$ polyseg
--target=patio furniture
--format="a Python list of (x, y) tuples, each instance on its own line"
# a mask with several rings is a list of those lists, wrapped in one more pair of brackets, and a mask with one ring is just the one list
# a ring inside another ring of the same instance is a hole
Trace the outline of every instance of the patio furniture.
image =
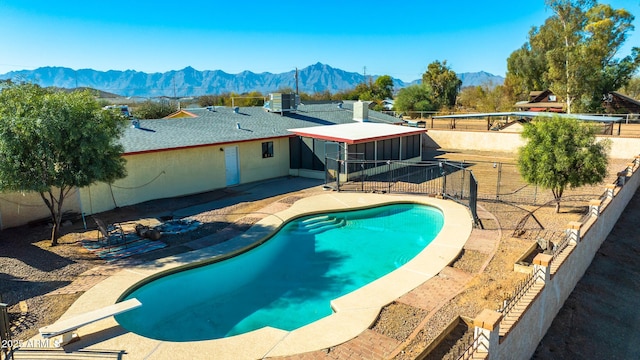
[(123, 230), (121, 226), (117, 223), (106, 225), (104, 221), (96, 217), (92, 217), (96, 223), (99, 231), (98, 236), (98, 242), (103, 242), (105, 245), (110, 246), (119, 242), (126, 244), (126, 238)]

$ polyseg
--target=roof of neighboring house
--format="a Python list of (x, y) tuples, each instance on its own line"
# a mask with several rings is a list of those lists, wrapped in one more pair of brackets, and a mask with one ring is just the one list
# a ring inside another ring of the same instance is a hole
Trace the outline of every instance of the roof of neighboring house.
[[(132, 154), (171, 149), (184, 148), (293, 136), (287, 129), (297, 129), (325, 125), (347, 124), (354, 123), (352, 103), (345, 103), (339, 108), (337, 103), (327, 104), (299, 105), (298, 111), (284, 114), (267, 112), (261, 107), (241, 107), (236, 114), (232, 108), (224, 107), (189, 109), (189, 113), (197, 117), (139, 120), (139, 128), (130, 127), (126, 129), (121, 141), (125, 149), (125, 154)], [(398, 123), (398, 118), (369, 110), (368, 115), (369, 122), (386, 123)]]
[(531, 91), (530, 94), (530, 101), (531, 103), (536, 102), (541, 102), (546, 99), (547, 99), (549, 95), (553, 95), (553, 91), (552, 93), (548, 88), (547, 90), (539, 91)]
[(424, 129), (409, 128), (404, 126), (400, 126), (380, 123), (358, 122), (330, 126), (321, 126), (293, 129), (288, 129), (296, 135), (331, 141), (344, 142), (348, 144), (354, 144), (398, 137), (425, 133)]
[(615, 91), (612, 91), (611, 94), (620, 98), (630, 103), (640, 106), (640, 101), (623, 94)]
[(516, 107), (527, 108), (551, 108), (562, 109), (564, 104), (559, 102), (530, 102), (526, 103), (517, 103)]

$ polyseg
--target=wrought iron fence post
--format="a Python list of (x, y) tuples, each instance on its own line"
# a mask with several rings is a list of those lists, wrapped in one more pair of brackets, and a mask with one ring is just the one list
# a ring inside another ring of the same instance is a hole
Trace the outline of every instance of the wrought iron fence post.
[(330, 169), (328, 163), (329, 165), (329, 160), (328, 156), (325, 156), (325, 165), (326, 163), (325, 170), (325, 185), (328, 185), (330, 176)]
[(443, 198), (446, 194), (446, 173), (443, 162), (439, 162), (439, 164), (440, 174), (443, 180), (442, 181), (442, 191), (441, 191)]
[(365, 180), (364, 167), (365, 167), (363, 162), (361, 165), (361, 192), (364, 192), (364, 184)]
[(496, 187), (496, 200), (499, 200), (501, 178), (502, 168), (502, 163), (498, 163), (498, 173)]
[(391, 171), (391, 161), (389, 160), (387, 160), (388, 170), (389, 177), (388, 180), (388, 193), (391, 193), (391, 184), (393, 177), (393, 175)]
[(461, 200), (464, 199), (465, 182), (466, 170), (463, 163), (461, 161), (460, 165), (461, 173), (462, 173), (461, 177), (462, 177), (460, 188), (460, 198)]
[(339, 160), (336, 163), (336, 185), (337, 191), (340, 191), (340, 178), (341, 172), (342, 160), (337, 159)]

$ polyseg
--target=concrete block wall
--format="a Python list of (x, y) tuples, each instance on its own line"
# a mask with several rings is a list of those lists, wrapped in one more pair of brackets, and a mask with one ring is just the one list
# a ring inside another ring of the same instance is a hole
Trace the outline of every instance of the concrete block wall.
[[(501, 359), (530, 358), (549, 328), (560, 309), (588, 268), (601, 245), (605, 240), (620, 216), (640, 185), (640, 163), (637, 156), (635, 160), (626, 170), (626, 174), (623, 186), (607, 186), (603, 189), (603, 193), (609, 196), (604, 199), (595, 199), (589, 202), (592, 216), (585, 223), (569, 224), (568, 231), (573, 231), (577, 238), (577, 244), (555, 273), (551, 276), (551, 268), (549, 260), (545, 263), (536, 258), (537, 263), (545, 270), (546, 280), (543, 288), (509, 332), (497, 342), (495, 337), (498, 332), (493, 327), (491, 346), (488, 350), (490, 359)], [(487, 309), (477, 316), (487, 318)]]
[[(526, 145), (520, 133), (507, 133), (495, 131), (459, 131), (428, 129), (424, 142), (425, 149), (469, 150), (492, 152), (497, 152), (516, 153), (519, 148)], [(640, 138), (628, 138), (605, 136), (598, 136), (597, 139), (611, 139), (611, 147), (609, 157), (619, 159), (633, 158), (637, 153), (636, 149), (640, 148)]]

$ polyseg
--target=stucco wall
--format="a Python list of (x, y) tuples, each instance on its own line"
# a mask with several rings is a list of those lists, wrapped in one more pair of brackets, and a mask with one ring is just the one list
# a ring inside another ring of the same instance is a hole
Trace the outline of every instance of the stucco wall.
[(640, 172), (638, 168), (610, 202), (604, 204), (596, 221), (588, 228), (583, 227), (580, 241), (566, 260), (551, 278), (535, 300), (503, 340), (501, 344), (495, 349), (490, 349), (491, 359), (501, 359), (530, 358), (551, 325), (555, 317), (571, 293), (590, 265), (596, 253), (614, 226), (627, 205), (640, 185)]
[(426, 136), (426, 147), (433, 149), (466, 150), (488, 151), (509, 152), (516, 152), (518, 148), (525, 144), (519, 133), (503, 133), (495, 131), (461, 131), (439, 130), (428, 129)]
[[(64, 209), (88, 215), (155, 199), (181, 196), (209, 191), (226, 187), (225, 158), (223, 148), (237, 145), (240, 180), (240, 184), (285, 176), (289, 175), (289, 143), (288, 138), (273, 139), (164, 151), (125, 155), (128, 176), (115, 182), (110, 186), (104, 183), (99, 183), (77, 190), (72, 190), (71, 194), (65, 201)], [(2, 229), (26, 224), (33, 220), (48, 217), (50, 213), (37, 193), (1, 193), (0, 198), (0, 224)], [(273, 157), (262, 158), (262, 143), (266, 141), (273, 141)]]
[(80, 190), (84, 212), (88, 214), (110, 210), (116, 206), (125, 206), (155, 199), (181, 196), (209, 191), (226, 187), (225, 160), (223, 148), (237, 145), (240, 174), (240, 184), (289, 175), (289, 155), (288, 138), (268, 140), (273, 141), (274, 157), (262, 158), (262, 141), (255, 141), (193, 148), (131, 155), (126, 155), (128, 176), (115, 182), (111, 187), (102, 183)]
[[(525, 143), (519, 133), (509, 133), (494, 131), (463, 131), (441, 130), (428, 129), (425, 139), (425, 147), (429, 149), (467, 150), (505, 152), (516, 153), (518, 148), (523, 146)], [(609, 155), (611, 158), (624, 159), (632, 159), (637, 153), (640, 146), (640, 138), (630, 138), (604, 136), (596, 138), (601, 139), (610, 139), (612, 143)]]
[[(31, 221), (50, 217), (49, 209), (45, 205), (42, 199), (38, 193), (14, 193), (4, 193), (0, 194), (0, 229), (9, 228), (26, 224)], [(71, 211), (79, 213), (81, 212), (80, 208), (79, 197), (77, 190), (73, 189), (63, 204), (63, 211)]]

